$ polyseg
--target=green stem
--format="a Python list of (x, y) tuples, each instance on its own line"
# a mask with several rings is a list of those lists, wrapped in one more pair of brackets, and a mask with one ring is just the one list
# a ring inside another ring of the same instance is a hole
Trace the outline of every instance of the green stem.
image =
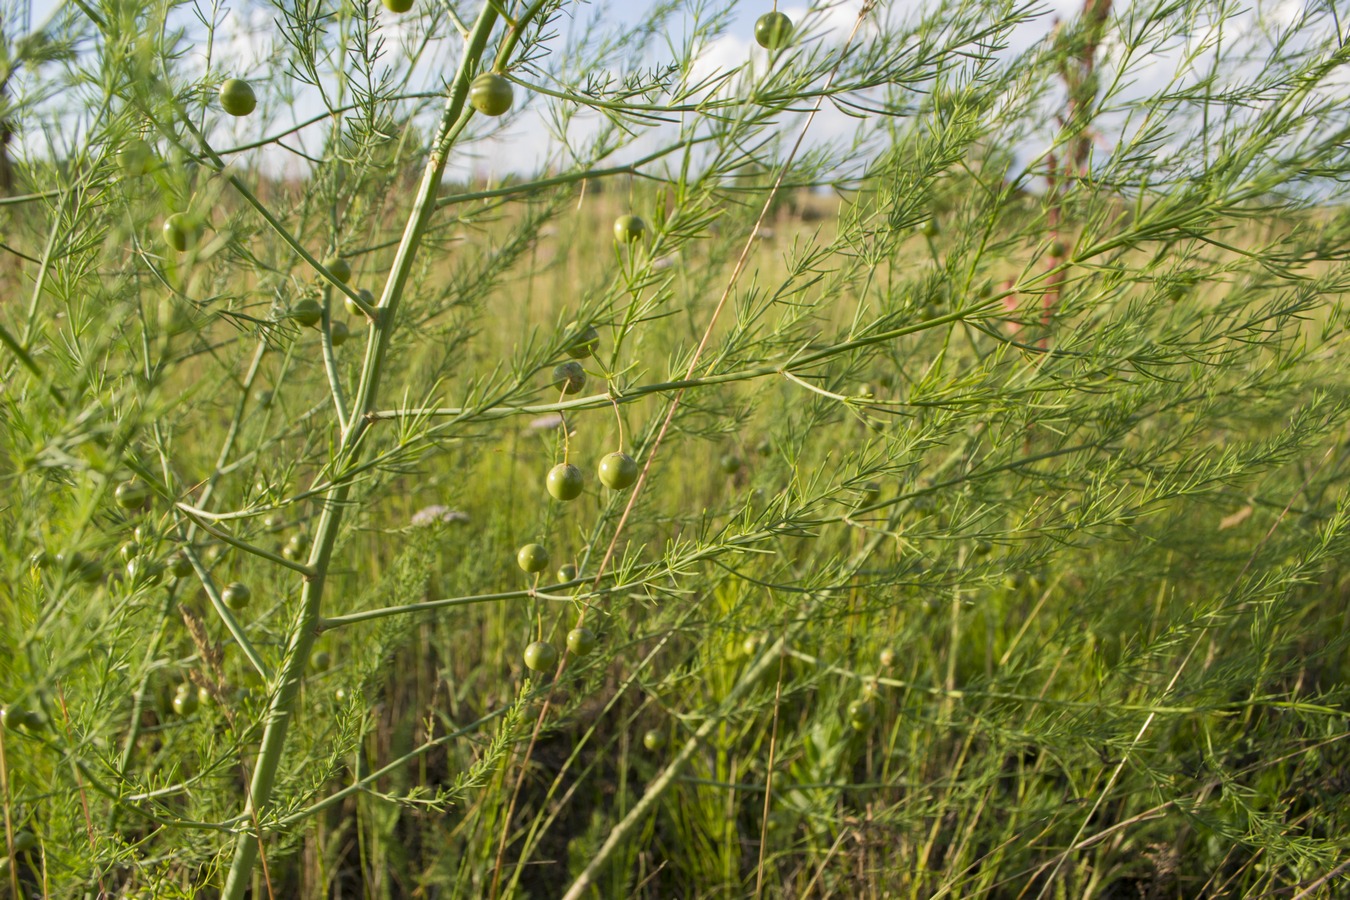
[[(470, 35), (412, 211), (371, 325), (378, 332), (369, 340), (360, 382), (352, 407), (353, 414), (335, 452), (335, 461), (354, 459), (370, 421), (361, 413), (368, 411), (376, 396), (400, 298), (407, 284), (420, 241), (436, 208), (435, 200), (458, 125), (470, 114), (465, 110), (471, 75), (486, 47), (498, 15), (491, 3), (485, 3)], [(245, 812), (251, 821), (260, 821), (267, 811), (301, 684), (321, 616), (321, 596), (351, 483), (340, 480), (327, 494), (316, 530), (316, 540), (309, 565), (314, 574), (306, 579), (301, 593), (300, 604), (265, 719), (264, 730), (251, 780)], [(251, 879), (263, 835), (242, 831), (237, 839), (234, 856), (221, 895), (222, 900), (241, 900)], [(274, 219), (257, 204), (269, 222)], [(230, 179), (243, 191), (238, 179)]]

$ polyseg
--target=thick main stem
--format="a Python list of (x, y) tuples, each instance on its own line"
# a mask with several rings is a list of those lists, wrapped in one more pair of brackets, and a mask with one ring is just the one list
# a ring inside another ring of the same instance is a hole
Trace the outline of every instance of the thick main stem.
[[(268, 807), (302, 678), (321, 620), (321, 599), (331, 556), (350, 489), (350, 481), (338, 480), (325, 496), (309, 564), (316, 574), (306, 578), (296, 619), (289, 632), (286, 651), (268, 711), (246, 803), (245, 818), (256, 823), (259, 833), (241, 832), (237, 839), (234, 857), (221, 895), (223, 900), (241, 900), (257, 860), (263, 816)], [(483, 7), (468, 40), (412, 211), (379, 304), (375, 339), (369, 341), (358, 390), (335, 456), (349, 465), (359, 457), (361, 440), (371, 421), (367, 417), (377, 393), (400, 297), (408, 281), (417, 249), (437, 206), (435, 202), (453, 140), (464, 115), (471, 75), (476, 67), (499, 15), (490, 0)]]

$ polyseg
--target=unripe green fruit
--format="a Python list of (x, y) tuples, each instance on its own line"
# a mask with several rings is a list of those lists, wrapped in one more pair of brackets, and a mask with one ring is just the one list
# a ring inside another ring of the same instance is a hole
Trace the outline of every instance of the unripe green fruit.
[(533, 543), (522, 546), (519, 550), (517, 556), (517, 563), (522, 570), (528, 573), (536, 573), (544, 571), (549, 565), (549, 553), (541, 544)]
[(936, 219), (929, 218), (921, 222), (916, 226), (916, 230), (922, 235), (927, 238), (935, 238), (940, 232), (940, 228)]
[(184, 683), (178, 689), (172, 702), (172, 706), (175, 713), (181, 716), (187, 716), (196, 712), (199, 707), (199, 694), (191, 685)]
[(76, 552), (68, 556), (63, 552), (59, 552), (54, 559), (58, 568), (79, 578), (84, 582), (92, 584), (100, 580), (103, 574), (102, 564), (97, 560), (86, 559), (81, 553)]
[(140, 552), (140, 545), (134, 541), (128, 541), (121, 545), (119, 549), (119, 554), (124, 561), (129, 562)]
[(584, 478), (580, 469), (569, 463), (561, 463), (553, 467), (548, 473), (546, 479), (546, 486), (549, 493), (556, 499), (560, 501), (570, 501), (580, 496), (584, 488)]
[(192, 574), (194, 570), (191, 561), (185, 553), (180, 551), (171, 557), (170, 568), (171, 572), (175, 577), (182, 578)]
[(222, 593), (222, 600), (230, 609), (241, 610), (247, 607), (251, 600), (251, 591), (245, 583), (233, 582), (226, 587)]
[(350, 330), (346, 323), (341, 321), (332, 321), (330, 324), (330, 335), (332, 344), (334, 348), (339, 347), (346, 343), (350, 336)]
[(635, 461), (625, 453), (619, 452), (613, 452), (603, 457), (599, 464), (598, 471), (599, 478), (603, 484), (613, 490), (623, 490), (632, 486), (638, 480), (639, 470)]
[(595, 650), (598, 644), (598, 640), (596, 636), (590, 629), (583, 627), (571, 629), (566, 638), (567, 647), (574, 656), (581, 657), (587, 656)]
[(584, 387), (586, 383), (586, 374), (580, 363), (569, 361), (559, 364), (553, 371), (553, 381), (554, 387), (569, 395), (579, 393)]
[[(349, 315), (364, 318), (365, 314), (357, 303), (350, 297), (344, 295), (344, 305)], [(368, 306), (374, 307), (376, 303), (376, 299), (373, 293), (369, 289), (362, 288), (356, 292), (361, 300)]]
[(643, 740), (643, 744), (646, 749), (653, 752), (659, 751), (665, 747), (666, 741), (665, 737), (659, 730), (651, 729), (644, 734)]
[(870, 700), (859, 699), (851, 702), (847, 710), (851, 726), (857, 731), (865, 731), (872, 724), (875, 714), (874, 708)]
[(333, 278), (344, 284), (348, 282), (352, 274), (352, 270), (350, 265), (345, 259), (335, 256), (326, 258), (323, 262), (324, 267)]
[(308, 327), (313, 327), (321, 321), (323, 314), (322, 306), (314, 298), (302, 298), (291, 308), (290, 316), (302, 325)]
[(597, 329), (593, 326), (588, 326), (583, 329), (578, 329), (575, 322), (567, 327), (569, 335), (568, 343), (565, 348), (567, 355), (575, 359), (583, 359), (592, 356), (599, 342), (599, 335)]
[(246, 116), (253, 112), (257, 105), (256, 96), (251, 86), (244, 80), (232, 78), (225, 81), (220, 87), (219, 96), (222, 108), (231, 115), (239, 117)]
[(726, 474), (733, 475), (740, 471), (742, 464), (740, 458), (733, 454), (725, 454), (720, 461), (720, 468)]
[(878, 501), (880, 494), (880, 485), (875, 482), (867, 482), (863, 487), (863, 491), (860, 501), (860, 505), (865, 507), (874, 504)]
[(763, 15), (757, 20), (754, 31), (757, 43), (762, 47), (772, 50), (777, 50), (787, 46), (791, 38), (793, 26), (790, 18), (781, 12), (773, 11)]
[(560, 567), (557, 573), (557, 578), (560, 583), (566, 583), (575, 580), (578, 576), (578, 569), (576, 565), (569, 563)]
[(13, 847), (15, 854), (32, 852), (38, 848), (38, 840), (31, 832), (24, 830), (20, 830), (13, 833)]
[(383, 5), (392, 12), (399, 13), (405, 13), (411, 10), (414, 4), (412, 0), (383, 0)]
[(117, 156), (118, 164), (127, 175), (134, 177), (144, 175), (149, 171), (154, 155), (153, 150), (148, 142), (141, 138), (132, 138), (126, 142), (118, 152)]
[(302, 560), (309, 552), (311, 545), (311, 540), (306, 532), (298, 532), (290, 537), (282, 550), (282, 555), (287, 559), (294, 561)]
[(476, 109), (486, 115), (495, 117), (505, 114), (513, 105), (513, 89), (511, 83), (500, 74), (489, 72), (478, 75), (471, 84), (469, 96), (470, 104)]
[(331, 657), (329, 653), (325, 651), (320, 651), (313, 654), (310, 661), (311, 667), (318, 672), (323, 672), (329, 669), (331, 665)]
[(126, 566), (126, 571), (129, 578), (134, 582), (138, 581), (148, 585), (158, 584), (162, 578), (164, 565), (156, 560), (138, 559), (131, 559)]
[(114, 493), (114, 499), (118, 506), (127, 510), (141, 509), (149, 500), (151, 493), (149, 487), (137, 479), (131, 479), (118, 485)]
[(551, 671), (556, 667), (558, 656), (557, 651), (551, 644), (541, 641), (536, 641), (527, 646), (524, 652), (524, 660), (527, 667), (534, 671), (543, 672)]
[(646, 230), (646, 224), (639, 216), (627, 214), (617, 218), (613, 227), (615, 238), (619, 243), (631, 243), (641, 240)]
[(193, 217), (185, 213), (176, 213), (169, 216), (163, 224), (163, 233), (166, 244), (173, 249), (179, 252), (183, 252), (196, 242), (200, 235), (200, 226)]

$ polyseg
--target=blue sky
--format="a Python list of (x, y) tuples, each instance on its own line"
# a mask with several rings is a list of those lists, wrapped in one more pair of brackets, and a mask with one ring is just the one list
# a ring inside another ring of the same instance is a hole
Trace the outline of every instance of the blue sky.
[[(533, 171), (546, 161), (553, 149), (539, 113), (545, 104), (537, 97), (498, 137), (478, 146), (474, 156), (457, 155), (450, 174), (489, 177)], [(265, 56), (277, 37), (275, 6), (261, 0), (235, 0), (222, 5), (228, 12), (216, 43), (212, 80), (235, 74), (258, 79), (268, 74), (262, 67), (247, 60)], [(699, 58), (700, 71), (728, 70), (765, 53), (753, 43), (753, 23), (757, 17), (775, 7), (772, 0), (737, 0), (733, 6), (737, 22), (705, 48)], [(231, 135), (217, 133), (223, 144), (274, 133), (294, 120), (307, 118), (323, 110), (315, 92), (300, 92), (293, 109), (273, 109), (245, 120), (222, 122), (219, 127), (235, 132)], [(1056, 16), (1071, 17), (1083, 0), (1040, 0), (1043, 16), (1013, 33), (1009, 54), (1019, 52), (1044, 37)], [(605, 24), (619, 26), (640, 21), (657, 2), (653, 0), (595, 0), (570, 6), (586, 15), (603, 8)], [(1290, 23), (1310, 0), (1246, 0), (1246, 11), (1231, 21), (1232, 28), (1266, 16), (1279, 23)], [(1185, 48), (1178, 48), (1178, 53), (1156, 59), (1132, 74), (1136, 81), (1132, 88), (1136, 94), (1148, 94), (1168, 83)], [(850, 134), (857, 123), (830, 109), (812, 126), (813, 139), (821, 141), (839, 140)], [(841, 39), (851, 27), (863, 0), (832, 0), (834, 8), (825, 23), (830, 38)], [(401, 17), (380, 9), (380, 20), (391, 43), (385, 61), (395, 66), (399, 58), (398, 41), (415, 17)], [(299, 158), (275, 149), (252, 155), (252, 161), (273, 168), (304, 167)], [(426, 82), (431, 86), (453, 63), (458, 41), (445, 42), (445, 56), (426, 67)], [(882, 0), (878, 15), (911, 13), (936, 0)], [(778, 7), (800, 22), (808, 0), (783, 0)], [(188, 79), (204, 62), (198, 52), (184, 59), (182, 73)], [(57, 0), (34, 0), (32, 20), (40, 21)], [(685, 0), (688, 6), (721, 6), (720, 0)], [(1115, 0), (1116, 13), (1127, 13), (1132, 0)], [(565, 39), (578, 20), (568, 18), (560, 26)], [(478, 3), (461, 0), (459, 8), (474, 9)], [(666, 51), (659, 41), (652, 58)], [(310, 138), (312, 147), (320, 132), (316, 128)], [(1027, 147), (1027, 154), (1034, 156), (1038, 149)], [(416, 0), (419, 6), (436, 0)], [(518, 105), (526, 105), (526, 98), (518, 97)], [(233, 52), (236, 62), (223, 57)], [(215, 0), (201, 0), (207, 8)]]

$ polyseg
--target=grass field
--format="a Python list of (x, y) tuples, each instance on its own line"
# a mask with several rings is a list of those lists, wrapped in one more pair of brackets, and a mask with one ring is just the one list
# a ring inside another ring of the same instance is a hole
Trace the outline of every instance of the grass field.
[[(0, 779), (6, 844), (0, 894), (28, 897), (570, 898), (1336, 898), (1350, 887), (1347, 589), (1350, 369), (1343, 360), (1350, 224), (1343, 196), (1348, 100), (1333, 89), (1347, 52), (1309, 11), (1288, 45), (1254, 33), (1221, 52), (1270, 57), (1259, 81), (1185, 83), (1144, 98), (1126, 94), (1128, 63), (1097, 69), (1107, 33), (1144, 55), (1156, 33), (1190, 40), (1213, 10), (1145, 6), (1077, 24), (1020, 56), (995, 53), (1024, 12), (940, 3), (930, 19), (873, 21), (835, 57), (801, 36), (726, 83), (745, 96), (681, 94), (680, 67), (545, 89), (547, 25), (566, 3), (483, 5), (457, 22), (423, 9), (431, 47), (456, 47), (434, 92), (363, 85), (383, 20), (367, 5), (278, 11), (277, 27), (346, 105), (305, 177), (285, 182), (256, 167), (258, 147), (291, 150), (290, 133), (224, 150), (216, 81), (184, 75), (164, 10), (64, 14), (21, 87), (80, 102), (76, 147), (15, 159), (13, 191), (0, 206), (0, 512), (7, 537), (0, 555)], [(436, 167), (491, 133), (470, 84), (496, 53), (518, 104), (595, 113), (595, 133), (536, 178), (452, 185)], [(827, 99), (860, 119), (854, 145), (793, 147), (810, 103)], [(661, 31), (590, 41), (580, 72), (630, 65)], [(660, 107), (672, 123), (643, 164), (615, 164)], [(599, 461), (621, 451), (636, 461), (636, 484), (608, 487)], [(255, 80), (260, 117), (294, 100), (284, 80)], [(581, 469), (580, 495), (560, 500), (545, 478), (563, 462)], [(16, 122), (64, 122), (16, 87)], [(1053, 148), (1029, 164), (1007, 149), (1039, 135)], [(615, 224), (632, 213), (646, 223), (630, 242)], [(529, 568), (517, 553), (537, 542), (549, 559)], [(571, 362), (586, 382), (563, 391)]]

